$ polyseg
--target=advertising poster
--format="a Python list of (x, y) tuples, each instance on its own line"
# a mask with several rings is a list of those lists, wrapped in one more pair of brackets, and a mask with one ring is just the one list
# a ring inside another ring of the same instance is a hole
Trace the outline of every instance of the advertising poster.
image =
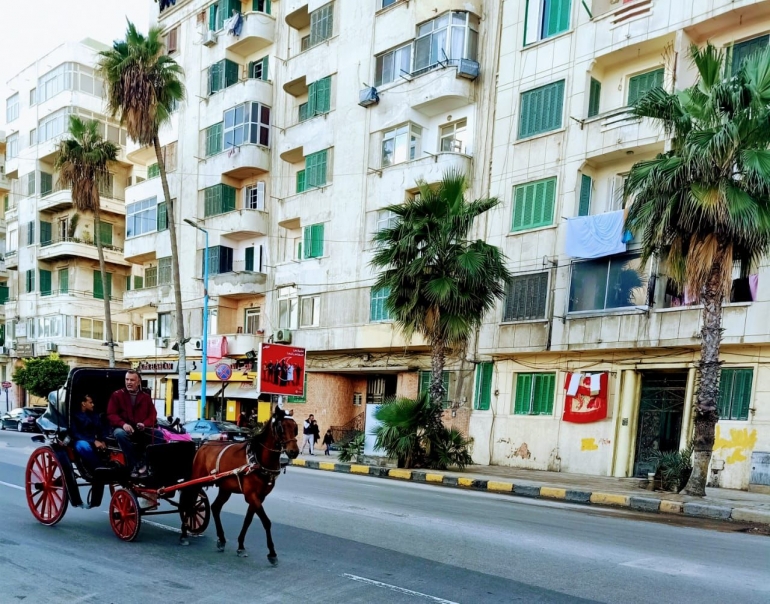
[(305, 349), (286, 345), (262, 343), (259, 352), (256, 390), (260, 393), (293, 396), (302, 396), (303, 392), (305, 372)]
[(374, 431), (381, 423), (375, 416), (377, 410), (382, 405), (374, 404), (367, 404), (365, 410), (365, 438), (364, 455), (371, 456), (386, 456), (386, 452), (375, 447), (375, 441), (376, 439), (373, 433)]
[(566, 397), (563, 417), (564, 421), (576, 423), (588, 423), (602, 420), (606, 418), (608, 413), (608, 373), (585, 374), (577, 373), (568, 373), (565, 382)]

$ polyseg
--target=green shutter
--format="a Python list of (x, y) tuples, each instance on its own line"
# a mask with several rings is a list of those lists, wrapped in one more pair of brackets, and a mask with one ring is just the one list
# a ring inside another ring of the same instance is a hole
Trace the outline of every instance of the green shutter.
[(10, 204), (9, 203), (9, 195), (5, 194), (4, 197), (3, 201), (4, 211), (9, 211)]
[(157, 210), (156, 225), (157, 231), (165, 231), (168, 227), (167, 202), (162, 202), (157, 205)]
[(600, 110), (601, 83), (595, 79), (591, 77), (589, 91), (588, 118), (593, 117), (599, 114)]
[(306, 156), (305, 181), (307, 189), (320, 187), (326, 184), (327, 158), (327, 150), (323, 150)]
[(45, 196), (51, 193), (53, 189), (53, 175), (45, 172), (40, 172), (41, 186), (41, 196)]
[(221, 185), (223, 189), (222, 196), (223, 208), (223, 212), (235, 211), (236, 207), (236, 189), (230, 185)]
[(35, 273), (34, 269), (28, 269), (25, 274), (26, 278), (25, 289), (26, 293), (30, 293), (35, 291)]
[(217, 28), (217, 12), (218, 6), (216, 3), (209, 6), (209, 14), (208, 27), (210, 31), (215, 31)]
[(131, 291), (132, 282), (131, 279), (131, 275), (129, 275), (125, 277), (125, 282), (124, 287), (125, 291)]
[(159, 164), (156, 162), (148, 167), (147, 172), (147, 178), (149, 179), (154, 178), (159, 176), (160, 174)]
[(570, 17), (570, 8), (572, 0), (547, 0), (546, 9), (544, 16), (545, 23), (543, 29), (543, 37), (549, 37), (568, 30)]
[(306, 174), (305, 170), (299, 170), (296, 175), (296, 192), (301, 193), (305, 191), (306, 187), (305, 174)]
[(755, 52), (762, 50), (767, 47), (770, 40), (770, 36), (764, 35), (753, 39), (734, 44), (725, 63), (730, 66), (730, 74), (735, 74), (740, 68), (742, 62), (749, 56)]
[(113, 225), (109, 223), (105, 222), (100, 222), (100, 231), (99, 235), (101, 244), (111, 246), (113, 245)]
[(519, 139), (558, 129), (562, 126), (564, 87), (564, 79), (521, 94), (521, 111), (519, 129)]
[(143, 277), (141, 276), (134, 276), (134, 280), (133, 287), (134, 290), (141, 289), (143, 288)]
[(514, 414), (530, 414), (530, 408), (532, 393), (532, 374), (522, 373), (517, 374), (514, 404)]
[[(104, 299), (104, 289), (101, 277), (101, 273), (100, 270), (93, 270), (93, 297), (97, 299)], [(106, 273), (106, 287), (107, 295), (110, 299), (112, 296), (112, 273)]]
[(592, 179), (589, 175), (582, 174), (581, 177), (580, 194), (579, 201), (578, 216), (588, 216), (590, 213), (590, 206), (592, 191)]
[(556, 179), (553, 178), (517, 186), (514, 195), (514, 202), (512, 231), (516, 231), (545, 226), (553, 224), (555, 205)]
[(314, 83), (314, 108), (312, 112), (315, 115), (328, 113), (330, 109), (331, 77), (328, 76), (320, 80), (319, 80)]
[(58, 278), (59, 294), (69, 294), (69, 273), (68, 268), (64, 268), (58, 270)]
[(40, 290), (41, 296), (50, 296), (52, 293), (52, 274), (50, 270), (39, 269)]
[(306, 226), (303, 230), (303, 239), (302, 246), (303, 258), (307, 259), (312, 257), (312, 233), (311, 226)]
[(206, 131), (206, 156), (208, 157), (219, 153), (222, 151), (223, 141), (223, 123), (221, 122), (209, 127)]
[(40, 223), (40, 242), (41, 246), (48, 245), (52, 242), (52, 223), (41, 220)]
[(245, 249), (245, 271), (254, 271), (254, 247), (250, 246)]
[(479, 410), (489, 410), (491, 402), (491, 391), (493, 371), (493, 363), (489, 362), (485, 362), (477, 365), (476, 374), (476, 384), (474, 400), (474, 409)]
[(418, 393), (421, 397), (424, 394), (429, 394), (430, 389), (431, 373), (430, 371), (419, 371), (419, 378)]
[[(0, 305), (6, 303), (9, 298), (9, 294), (10, 290), (8, 286), (4, 284), (0, 284)], [(0, 323), (0, 329), (4, 329), (5, 325), (6, 324)]]
[(555, 390), (555, 374), (540, 373), (534, 375), (533, 410), (533, 414), (540, 415), (551, 415), (553, 412), (553, 406)]
[(231, 86), (237, 83), (239, 79), (239, 65), (232, 61), (225, 59), (225, 77), (224, 88)]
[(324, 224), (317, 224), (311, 226), (312, 236), (311, 234), (313, 248), (312, 252), (312, 256), (316, 258), (324, 256)]
[(263, 65), (262, 72), (262, 80), (267, 81), (269, 80), (269, 57), (267, 54), (262, 60)]
[(718, 404), (719, 418), (725, 420), (748, 420), (753, 379), (753, 370), (749, 368), (740, 369), (722, 369), (721, 374)]
[(662, 87), (664, 79), (664, 68), (658, 69), (631, 77), (629, 81), (628, 104), (630, 106), (634, 104), (650, 90), (656, 87)]

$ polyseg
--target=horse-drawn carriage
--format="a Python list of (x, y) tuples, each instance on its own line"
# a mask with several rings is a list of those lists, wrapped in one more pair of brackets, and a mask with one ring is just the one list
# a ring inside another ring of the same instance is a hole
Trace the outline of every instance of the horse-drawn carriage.
[[(63, 518), (70, 504), (78, 507), (96, 508), (101, 505), (106, 487), (110, 492), (109, 517), (113, 532), (122, 540), (131, 541), (137, 537), (144, 515), (180, 514), (184, 542), (187, 534), (201, 534), (207, 529), (211, 515), (211, 507), (203, 487), (216, 485), (220, 487), (218, 499), (226, 500), (232, 492), (240, 492), (260, 504), (246, 516), (249, 524), (254, 513), (262, 516), (261, 503), (272, 488), (281, 466), (279, 456), (284, 451), (296, 458), (296, 426), (284, 427), (284, 421), (273, 421), (270, 428), (255, 436), (247, 443), (236, 445), (214, 442), (204, 444), (196, 458), (196, 445), (190, 441), (150, 444), (146, 447), (148, 475), (133, 479), (116, 441), (108, 437), (99, 468), (91, 469), (78, 457), (70, 431), (71, 420), (79, 410), (79, 402), (88, 394), (94, 401), (94, 412), (104, 417), (111, 394), (124, 386), (125, 369), (77, 368), (71, 371), (64, 387), (50, 395), (46, 412), (37, 421), (43, 433), (32, 438), (41, 445), (31, 455), (26, 467), (25, 484), (28, 504), (34, 517), (43, 524), (53, 526)], [(224, 538), (219, 520), (220, 505), (215, 511), (219, 544), (224, 547)], [(267, 525), (270, 553), (275, 556)], [(239, 551), (243, 551), (243, 539), (239, 538)], [(89, 489), (84, 500), (81, 488)]]

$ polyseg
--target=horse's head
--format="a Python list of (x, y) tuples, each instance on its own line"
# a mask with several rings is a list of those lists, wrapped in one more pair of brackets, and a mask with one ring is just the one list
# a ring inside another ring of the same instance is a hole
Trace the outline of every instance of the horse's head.
[(289, 415), (279, 420), (273, 419), (273, 430), (280, 449), (286, 453), (290, 459), (296, 459), (299, 454), (299, 447), (297, 442), (298, 432), (298, 427), (295, 421)]

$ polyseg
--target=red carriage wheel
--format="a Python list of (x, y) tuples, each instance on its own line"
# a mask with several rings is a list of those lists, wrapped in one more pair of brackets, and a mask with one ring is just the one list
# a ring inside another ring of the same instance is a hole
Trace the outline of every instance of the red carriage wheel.
[(132, 541), (137, 537), (141, 524), (141, 514), (138, 502), (136, 496), (130, 491), (124, 489), (120, 489), (115, 492), (111, 498), (109, 508), (110, 524), (115, 534), (121, 539), (125, 541)]
[(27, 501), (33, 516), (42, 524), (52, 526), (59, 522), (65, 514), (69, 503), (62, 466), (55, 454), (49, 447), (40, 447), (32, 453), (26, 467), (25, 482)]
[(205, 492), (201, 490), (199, 492), (194, 505), (192, 514), (189, 517), (180, 510), (180, 515), (182, 522), (186, 522), (188, 530), (190, 534), (197, 535), (202, 534), (208, 526), (210, 521), (211, 511), (209, 501)]

